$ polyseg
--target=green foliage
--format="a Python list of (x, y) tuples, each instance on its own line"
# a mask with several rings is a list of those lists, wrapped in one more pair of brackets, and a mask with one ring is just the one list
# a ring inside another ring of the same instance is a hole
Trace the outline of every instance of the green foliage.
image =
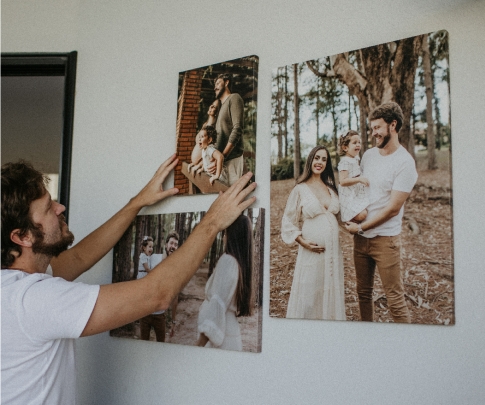
[[(287, 157), (289, 158), (284, 158), (277, 163), (271, 166), (271, 181), (277, 180), (281, 180), (294, 178), (294, 159)], [(305, 163), (306, 159), (301, 159), (300, 166), (300, 173), (302, 173)]]

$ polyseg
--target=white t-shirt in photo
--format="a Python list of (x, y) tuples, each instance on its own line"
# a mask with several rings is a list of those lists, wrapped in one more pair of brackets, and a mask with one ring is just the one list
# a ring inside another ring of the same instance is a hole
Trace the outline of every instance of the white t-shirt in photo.
[[(389, 204), (392, 190), (410, 193), (416, 183), (418, 176), (414, 160), (407, 150), (402, 145), (392, 154), (383, 156), (379, 153), (380, 149), (376, 147), (369, 149), (363, 156), (361, 163), (361, 168), (364, 177), (368, 179), (370, 184), (368, 194), (369, 198), (368, 215), (366, 220), (370, 220)], [(399, 214), (391, 218), (384, 223), (374, 228), (365, 231), (363, 237), (372, 238), (376, 236), (395, 236), (401, 234), (402, 221), (404, 210), (404, 204), (400, 210)]]

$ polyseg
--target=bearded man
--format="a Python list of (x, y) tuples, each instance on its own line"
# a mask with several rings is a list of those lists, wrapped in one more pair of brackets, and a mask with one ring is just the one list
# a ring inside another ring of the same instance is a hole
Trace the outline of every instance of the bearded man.
[(108, 221), (71, 248), (66, 249), (73, 241), (73, 236), (64, 220), (65, 207), (53, 200), (45, 187), (47, 179), (27, 162), (7, 163), (1, 167), (1, 310), (1, 384), (2, 404), (56, 404), (71, 405), (76, 403), (74, 351), (74, 338), (105, 332), (134, 321), (156, 311), (166, 310), (174, 298), (195, 273), (218, 233), (229, 226), (255, 199), (244, 199), (255, 188), (252, 184), (244, 188), (250, 179), (250, 172), (218, 198), (179, 250), (170, 255), (142, 279), (102, 286), (71, 282), (96, 263), (116, 244), (142, 207), (154, 204), (178, 192), (176, 188), (164, 190), (162, 184), (178, 162), (174, 154), (158, 170), (145, 187)]
[(374, 109), (369, 116), (373, 136), (376, 141), (376, 147), (369, 149), (363, 156), (361, 165), (362, 175), (369, 180), (369, 198), (368, 215), (364, 222), (358, 224), (351, 222), (346, 224), (347, 230), (354, 235), (354, 262), (356, 274), (360, 313), (362, 321), (373, 321), (374, 317), (373, 290), (375, 270), (377, 266), (387, 299), (390, 312), (395, 322), (410, 323), (410, 315), (405, 300), (403, 282), (401, 272), (401, 233), (404, 205), (418, 178), (414, 159), (399, 142), (398, 134), (403, 122), (403, 114), (399, 105), (393, 101), (381, 105)]

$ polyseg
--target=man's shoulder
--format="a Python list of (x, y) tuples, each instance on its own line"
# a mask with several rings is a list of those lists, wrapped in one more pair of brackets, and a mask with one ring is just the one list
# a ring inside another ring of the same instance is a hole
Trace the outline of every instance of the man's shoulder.
[(19, 285), (18, 282), (27, 285), (32, 284), (45, 279), (51, 279), (52, 277), (51, 275), (43, 273), (35, 273), (31, 274), (20, 270), (12, 269), (1, 269), (1, 288), (11, 286), (15, 284)]
[(410, 161), (414, 162), (414, 159), (410, 153), (404, 146), (400, 145), (400, 146), (396, 152), (396, 157), (398, 157), (404, 161)]
[(227, 102), (228, 100), (229, 104), (238, 104), (243, 105), (243, 100), (239, 93), (231, 93), (228, 97)]
[(361, 160), (361, 164), (362, 164), (377, 155), (376, 154), (376, 153), (379, 154), (378, 149), (377, 147), (372, 147), (364, 152), (364, 153)]

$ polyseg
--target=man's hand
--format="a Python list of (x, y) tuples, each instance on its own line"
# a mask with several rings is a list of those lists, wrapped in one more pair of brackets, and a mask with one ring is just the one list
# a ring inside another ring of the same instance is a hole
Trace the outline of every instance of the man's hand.
[(370, 184), (369, 180), (365, 177), (360, 177), (359, 175), (359, 179), (362, 184), (367, 187), (371, 186), (370, 185)]
[(345, 227), (349, 233), (354, 234), (356, 234), (358, 231), (358, 224), (357, 224), (353, 222), (346, 222), (345, 225)]
[(248, 187), (244, 188), (252, 177), (252, 173), (248, 172), (239, 179), (227, 190), (223, 193), (221, 192), (219, 196), (214, 202), (205, 216), (203, 220), (216, 226), (218, 232), (225, 229), (234, 222), (237, 217), (256, 200), (256, 197), (251, 197), (246, 200), (244, 199), (256, 188), (256, 183), (251, 183)]
[(212, 175), (214, 175), (216, 173), (217, 169), (217, 164), (214, 160), (213, 162), (210, 162), (206, 169), (206, 172)]
[(134, 197), (133, 201), (141, 207), (150, 206), (170, 196), (177, 194), (180, 191), (176, 188), (172, 188), (167, 190), (163, 190), (163, 183), (169, 174), (175, 167), (179, 161), (176, 157), (176, 154), (174, 154), (164, 162), (158, 169), (152, 178), (142, 190)]
[(179, 191), (176, 187), (168, 190), (163, 190), (163, 182), (179, 161), (174, 154), (161, 165), (153, 177), (143, 189), (123, 208), (109, 220), (82, 240), (72, 248), (64, 252), (56, 258), (51, 259), (51, 264), (54, 276), (63, 278), (69, 281), (76, 279), (79, 275), (86, 271), (102, 258), (118, 241), (132, 221), (136, 216), (141, 208), (151, 205), (168, 197), (175, 194)]

